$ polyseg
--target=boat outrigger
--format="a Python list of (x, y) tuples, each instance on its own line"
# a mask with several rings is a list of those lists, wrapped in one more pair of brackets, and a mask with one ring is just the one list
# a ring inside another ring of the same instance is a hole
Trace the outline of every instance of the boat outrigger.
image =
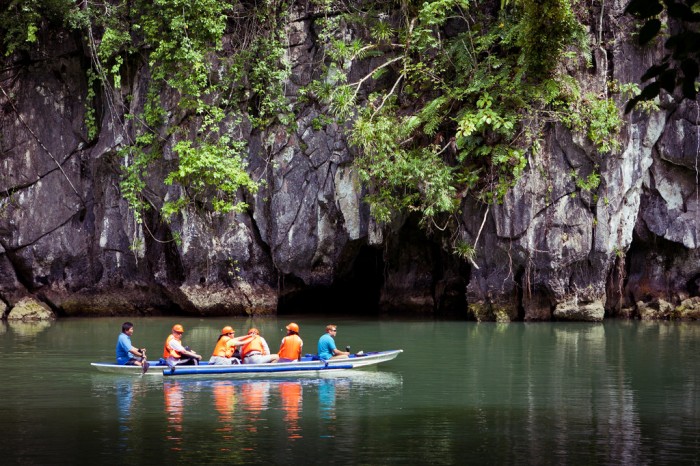
[[(199, 365), (183, 365), (172, 368), (160, 361), (149, 361), (150, 367), (144, 375), (151, 375), (168, 377), (187, 376), (213, 376), (233, 378), (248, 378), (270, 376), (316, 376), (333, 373), (345, 370), (363, 368), (395, 359), (403, 350), (368, 352), (361, 354), (351, 354), (349, 358), (324, 361), (313, 355), (307, 355), (299, 361), (291, 362), (256, 364), (212, 365), (202, 361)], [(139, 375), (143, 373), (141, 366), (130, 366), (104, 362), (95, 362), (90, 364), (101, 372), (126, 375)]]

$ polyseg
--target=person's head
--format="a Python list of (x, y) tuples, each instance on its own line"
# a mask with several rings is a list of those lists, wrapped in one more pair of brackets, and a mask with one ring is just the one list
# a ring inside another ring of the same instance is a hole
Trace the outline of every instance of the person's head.
[(122, 325), (122, 333), (129, 334), (129, 333), (133, 333), (133, 324), (130, 322), (124, 322)]
[(248, 335), (259, 335), (260, 332), (259, 331), (257, 328), (250, 328), (248, 332)]
[(222, 329), (221, 333), (222, 337), (224, 335), (231, 337), (233, 337), (235, 333), (235, 330), (230, 326), (226, 326)]
[(337, 331), (337, 326), (334, 324), (328, 324), (326, 328), (327, 333), (331, 334), (334, 337)]
[(184, 333), (184, 329), (182, 325), (181, 324), (177, 324), (172, 327), (172, 334), (176, 337), (174, 338), (180, 339), (183, 333)]
[(293, 334), (291, 333), (298, 334), (299, 332), (299, 327), (296, 323), (292, 322), (286, 326), (286, 328), (288, 331), (288, 333)]

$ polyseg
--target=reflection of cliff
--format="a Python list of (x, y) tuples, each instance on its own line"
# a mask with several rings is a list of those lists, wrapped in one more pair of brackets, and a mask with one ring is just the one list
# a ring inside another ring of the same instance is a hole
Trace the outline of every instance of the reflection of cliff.
[[(470, 348), (470, 359), (475, 362), (469, 366), (464, 392), (465, 399), (476, 407), (489, 410), (489, 419), (485, 420), (505, 432), (526, 432), (526, 440), (513, 447), (524, 464), (536, 464), (556, 450), (565, 460), (569, 446), (589, 440), (580, 438), (582, 426), (589, 426), (591, 437), (606, 439), (606, 445), (597, 445), (593, 450), (602, 464), (616, 463), (615, 459), (625, 458), (627, 464), (644, 464), (640, 447), (644, 442), (641, 428), (639, 390), (634, 389), (630, 377), (629, 364), (625, 362), (625, 338), (630, 337), (616, 325), (577, 323), (562, 323), (554, 325), (521, 324), (498, 326), (475, 326), (469, 337), (475, 343)], [(483, 370), (490, 367), (508, 368), (501, 371)]]
[[(591, 425), (597, 436), (608, 438), (607, 460), (624, 457), (632, 464), (644, 463), (638, 447), (641, 443), (640, 422), (636, 396), (626, 372), (621, 372), (620, 358), (624, 357), (624, 342), (620, 334), (605, 325), (557, 326), (555, 332), (557, 349), (554, 366), (564, 368), (563, 373), (550, 375), (552, 401), (557, 407), (558, 418), (556, 429), (557, 437), (562, 445), (573, 442), (574, 429), (578, 430), (577, 424), (582, 422)], [(610, 336), (608, 330), (614, 332)]]
[(33, 321), (29, 322), (19, 321), (8, 321), (7, 324), (11, 331), (22, 337), (31, 338), (36, 336), (51, 327), (52, 321), (41, 320), (43, 321)]

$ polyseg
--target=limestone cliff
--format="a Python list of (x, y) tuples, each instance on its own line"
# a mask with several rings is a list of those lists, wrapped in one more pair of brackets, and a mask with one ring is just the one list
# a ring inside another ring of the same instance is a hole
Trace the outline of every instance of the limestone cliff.
[[(299, 115), (296, 130), (278, 126), (263, 134), (243, 122), (240, 136), (248, 141), (250, 170), (267, 185), (255, 196), (247, 213), (209, 216), (191, 212), (168, 224), (154, 210), (138, 224), (120, 192), (118, 148), (124, 143), (117, 127), (131, 124), (103, 110), (98, 136), (89, 141), (84, 120), (89, 107), (107, 108), (114, 99), (106, 94), (87, 102), (86, 55), (81, 39), (62, 30), (44, 29), (35, 53), (6, 57), (0, 76), (0, 309), (9, 309), (30, 294), (49, 305), (57, 315), (148, 315), (170, 313), (213, 315), (269, 314), (291, 311), (453, 315), (481, 320), (598, 320), (613, 316), (665, 318), (698, 316), (700, 286), (699, 201), (700, 105), (692, 101), (675, 102), (666, 95), (656, 113), (629, 113), (619, 137), (622, 149), (618, 155), (600, 155), (591, 144), (559, 125), (549, 127), (541, 152), (530, 156), (526, 173), (499, 206), (464, 202), (461, 218), (470, 241), (477, 244), (474, 262), (461, 261), (441, 247), (439, 238), (426, 236), (411, 216), (386, 227), (375, 224), (362, 200), (363, 193), (343, 127), (332, 124), (319, 128), (312, 123), (320, 111), (311, 105)], [(594, 48), (593, 65), (569, 70), (590, 92), (603, 93), (608, 81), (634, 82), (663, 50), (640, 50), (631, 40), (632, 26), (622, 14), (622, 3), (598, 9), (589, 31)], [(311, 15), (299, 5), (288, 19), (288, 53), (294, 72), (286, 91), (291, 100), (311, 80), (315, 53)], [(167, 159), (153, 169), (148, 192), (156, 208), (174, 192), (156, 181), (167, 169)], [(142, 105), (148, 76), (145, 69), (136, 69), (126, 89), (116, 91), (133, 95), (132, 105)], [(602, 182), (595, 195), (577, 188), (576, 177), (585, 177), (597, 169)], [(662, 303), (651, 312), (648, 303)]]

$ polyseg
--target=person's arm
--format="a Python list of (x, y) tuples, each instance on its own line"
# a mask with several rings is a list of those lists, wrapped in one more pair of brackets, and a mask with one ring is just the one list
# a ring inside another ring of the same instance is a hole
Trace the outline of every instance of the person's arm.
[(349, 356), (352, 353), (348, 352), (340, 351), (336, 346), (335, 342), (333, 339), (333, 344), (332, 353), (334, 356), (345, 355)]
[(348, 356), (352, 353), (348, 352), (346, 352), (338, 350), (337, 348), (333, 348), (333, 354), (334, 356), (341, 355), (348, 355)]
[(145, 356), (145, 349), (139, 349), (132, 346), (129, 350), (130, 353), (137, 357), (142, 358)]
[(261, 342), (263, 347), (264, 353), (264, 354), (269, 355), (271, 354), (269, 348), (269, 347), (265, 339), (261, 337)]
[(185, 350), (185, 351), (183, 354), (186, 356), (200, 360), (202, 359), (202, 356), (192, 350)]
[(230, 339), (227, 343), (228, 346), (239, 346), (247, 343), (255, 336), (253, 335), (246, 335), (242, 337), (238, 337)]
[(201, 360), (202, 357), (194, 351), (185, 349), (185, 348), (180, 342), (173, 338), (168, 345), (175, 351), (182, 354), (182, 355)]

